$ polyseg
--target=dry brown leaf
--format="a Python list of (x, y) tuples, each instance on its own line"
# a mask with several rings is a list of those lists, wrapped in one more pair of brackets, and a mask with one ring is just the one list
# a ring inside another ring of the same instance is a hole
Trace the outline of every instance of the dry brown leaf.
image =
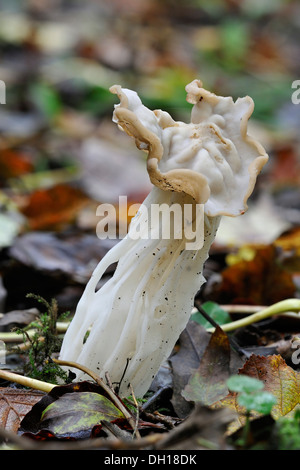
[(17, 432), (21, 421), (27, 413), (31, 410), (32, 406), (38, 402), (46, 394), (35, 390), (31, 390), (15, 389), (7, 387), (0, 387), (0, 426), (11, 432)]
[(284, 233), (278, 238), (274, 241), (274, 245), (282, 250), (282, 262), (285, 268), (291, 272), (296, 274), (300, 272), (300, 227), (296, 226)]
[(186, 400), (209, 406), (211, 404), (222, 397), (226, 396), (228, 390), (226, 385), (226, 381), (229, 377), (230, 373), (230, 344), (227, 336), (220, 327), (217, 327), (212, 335), (209, 343), (201, 360), (198, 368), (191, 376), (188, 383), (182, 392), (182, 394)]
[(295, 146), (291, 145), (284, 145), (274, 149), (273, 167), (269, 177), (273, 183), (275, 187), (289, 187), (298, 186), (300, 181), (300, 165), (297, 153)]
[(258, 356), (252, 355), (239, 372), (241, 374), (250, 376), (258, 379), (264, 382), (265, 386), (265, 390), (273, 394), (277, 399), (277, 403), (273, 408), (271, 414), (274, 419), (287, 415), (290, 412), (299, 404), (300, 398), (300, 374), (288, 365), (280, 355), (264, 356)]
[(4, 149), (6, 150), (1, 150), (0, 155), (0, 179), (5, 178), (14, 178), (30, 172), (33, 170), (33, 166), (28, 156), (21, 152), (9, 149)]
[(294, 296), (296, 288), (291, 274), (281, 266), (277, 256), (276, 247), (272, 245), (257, 247), (255, 256), (250, 260), (243, 260), (225, 269), (222, 273), (222, 281), (217, 290), (215, 300), (220, 303), (231, 303), (251, 305), (271, 305), (277, 302)]
[(88, 203), (89, 199), (82, 191), (67, 184), (59, 184), (47, 189), (40, 189), (32, 193), (24, 204), (24, 207), (20, 207), (20, 211), (26, 216), (31, 230), (43, 230), (70, 223), (76, 216), (81, 208), (82, 208)]
[[(275, 420), (290, 413), (299, 405), (300, 399), (300, 374), (288, 365), (280, 355), (262, 356), (252, 355), (246, 362), (243, 367), (239, 371), (239, 375), (246, 375), (255, 378), (264, 382), (264, 389), (276, 396), (277, 402), (272, 408), (271, 415)], [(233, 392), (229, 392), (225, 398), (213, 404), (213, 408), (227, 407), (237, 412), (240, 424), (244, 422), (243, 415), (245, 411), (237, 402), (238, 393)], [(250, 413), (253, 417), (258, 416), (258, 413)], [(236, 422), (232, 429), (236, 428)]]
[(283, 234), (278, 238), (274, 241), (274, 245), (279, 247), (283, 249), (281, 250), (293, 252), (297, 255), (300, 256), (300, 227), (293, 227), (292, 229)]
[[(230, 410), (235, 413), (235, 419), (228, 425), (226, 435), (230, 435), (236, 431), (236, 430), (245, 425), (246, 419), (245, 413), (245, 409), (238, 404), (237, 398), (238, 394), (235, 392), (229, 392), (227, 396), (210, 406), (212, 409), (216, 409), (225, 408)], [(255, 412), (251, 412), (251, 419), (260, 416)]]
[[(239, 371), (239, 375), (246, 375), (263, 381), (265, 386), (264, 389), (276, 396), (277, 402), (273, 407), (271, 413), (272, 418), (276, 420), (293, 412), (299, 407), (300, 395), (300, 374), (286, 364), (284, 360), (280, 355), (264, 356), (252, 355), (246, 362), (243, 367)], [(229, 392), (227, 396), (211, 405), (212, 409), (228, 408), (236, 413), (236, 419), (230, 423), (227, 429), (227, 435), (231, 435), (240, 428), (245, 425), (246, 419), (246, 410), (238, 402), (238, 393), (234, 392)], [(250, 415), (251, 420), (258, 418), (262, 415), (253, 410)]]

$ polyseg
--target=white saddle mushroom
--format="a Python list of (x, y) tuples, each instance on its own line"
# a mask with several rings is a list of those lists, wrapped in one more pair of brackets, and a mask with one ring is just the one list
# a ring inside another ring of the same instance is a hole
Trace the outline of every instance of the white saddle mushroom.
[[(118, 95), (120, 102), (115, 108), (113, 118), (120, 128), (135, 139), (137, 147), (148, 152), (147, 168), (153, 188), (130, 225), (127, 236), (108, 252), (98, 265), (86, 287), (64, 339), (60, 354), (60, 359), (79, 363), (97, 372), (103, 379), (107, 371), (113, 383), (117, 384), (121, 381), (119, 393), (123, 397), (130, 394), (130, 383), (136, 396), (143, 396), (147, 391), (161, 364), (170, 354), (180, 334), (188, 322), (196, 293), (205, 280), (202, 274), (203, 268), (222, 216), (237, 216), (247, 211), (247, 201), (253, 190), (257, 176), (268, 159), (264, 148), (247, 134), (247, 122), (253, 111), (253, 101), (250, 97), (239, 98), (235, 103), (231, 97), (220, 97), (204, 89), (198, 79), (186, 86), (188, 102), (193, 104), (190, 124), (174, 121), (169, 114), (160, 110), (152, 111), (145, 107), (136, 93), (116, 85), (110, 91)], [(183, 217), (180, 221), (176, 220), (169, 237), (161, 236), (164, 222), (164, 213), (170, 214), (170, 209), (176, 206), (182, 208)], [(117, 267), (112, 277), (96, 292), (96, 287), (108, 266), (116, 262)], [(162, 218), (154, 217), (151, 209), (158, 204), (162, 211)], [(81, 371), (74, 370), (79, 381), (87, 378)], [(197, 232), (203, 230), (203, 238), (200, 242), (196, 240)], [(192, 210), (187, 217), (184, 210), (188, 205)], [(191, 227), (187, 235), (186, 217)], [(197, 243), (191, 245), (193, 235)], [(89, 329), (89, 335), (85, 342), (86, 333)]]

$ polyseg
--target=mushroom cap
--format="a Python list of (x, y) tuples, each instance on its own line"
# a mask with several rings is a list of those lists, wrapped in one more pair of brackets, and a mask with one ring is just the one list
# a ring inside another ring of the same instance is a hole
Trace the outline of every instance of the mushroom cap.
[(247, 201), (254, 188), (258, 174), (269, 158), (263, 147), (247, 134), (247, 125), (254, 108), (253, 100), (247, 96), (233, 101), (232, 97), (224, 97), (218, 96), (204, 89), (200, 80), (195, 80), (186, 86), (187, 101), (193, 105), (190, 123), (175, 121), (167, 112), (160, 110), (153, 111), (144, 106), (136, 92), (115, 85), (109, 90), (118, 96), (121, 102), (115, 106), (113, 119), (123, 131), (134, 138), (138, 148), (148, 152), (147, 168), (151, 182), (160, 189), (186, 193), (193, 197), (198, 204), (204, 204), (205, 213), (210, 216), (228, 215), (234, 217), (247, 211)]

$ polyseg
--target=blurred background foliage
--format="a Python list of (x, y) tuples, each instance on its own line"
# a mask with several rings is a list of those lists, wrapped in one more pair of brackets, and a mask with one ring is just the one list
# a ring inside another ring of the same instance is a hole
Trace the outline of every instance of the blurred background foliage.
[(179, 2), (172, 0), (132, 0), (92, 1), (84, 2), (71, 0), (25, 1), (1, 1), (0, 23), (1, 75), (8, 85), (8, 102), (11, 108), (36, 106), (48, 119), (57, 116), (65, 106), (100, 117), (110, 112), (114, 99), (108, 92), (108, 87), (116, 81), (137, 90), (152, 107), (165, 106), (180, 113), (185, 97), (184, 87), (188, 80), (199, 76), (206, 86), (217, 93), (230, 94), (235, 98), (249, 93), (256, 102), (255, 117), (266, 120), (270, 124), (278, 124), (281, 109), (290, 99), (292, 81), (299, 76), (299, 3), (292, 0), (268, 0), (263, 2), (256, 0), (217, 0), (213, 2), (194, 0)]

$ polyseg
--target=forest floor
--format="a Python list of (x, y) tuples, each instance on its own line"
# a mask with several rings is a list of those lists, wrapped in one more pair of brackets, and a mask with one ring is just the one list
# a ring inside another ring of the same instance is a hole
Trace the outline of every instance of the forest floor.
[[(126, 195), (130, 203), (141, 203), (151, 188), (143, 159), (131, 140), (111, 122), (115, 98), (107, 89), (115, 83), (136, 90), (149, 109), (166, 109), (177, 121), (189, 119), (190, 106), (186, 101), (185, 84), (199, 77), (206, 88), (220, 95), (237, 97), (250, 95), (256, 106), (248, 129), (265, 147), (270, 159), (259, 178), (245, 215), (236, 219), (224, 218), (204, 270), (205, 282), (195, 299), (195, 309), (170, 358), (160, 370), (145, 400), (136, 404), (134, 396), (124, 402), (135, 418), (135, 429), (117, 406), (111, 423), (96, 416), (101, 425), (90, 425), (83, 431), (69, 429), (61, 436), (55, 427), (41, 427), (41, 413), (50, 404), (75, 391), (70, 384), (49, 392), (26, 389), (2, 378), (0, 382), (0, 439), (3, 447), (34, 449), (51, 448), (186, 450), (258, 448), (267, 449), (299, 449), (299, 376), (300, 316), (288, 305), (282, 313), (227, 332), (219, 328), (212, 334), (202, 309), (220, 325), (246, 317), (276, 303), (300, 299), (300, 105), (293, 82), (300, 79), (299, 5), (296, 1), (259, 2), (237, 1), (203, 2), (190, 1), (185, 5), (169, 0), (90, 2), (30, 1), (21, 6), (16, 2), (3, 2), (0, 11), (0, 78), (6, 85), (6, 101), (0, 107), (0, 337), (7, 359), (0, 370), (18, 373), (31, 360), (25, 350), (16, 352), (5, 338), (16, 328), (24, 328), (43, 314), (45, 305), (29, 294), (45, 299), (48, 314), (54, 298), (57, 318), (66, 311), (71, 318), (95, 266), (118, 240), (100, 240), (96, 235), (98, 204), (109, 202), (118, 210), (119, 195)], [(270, 412), (257, 412), (255, 402), (249, 412), (238, 402), (239, 392), (223, 386), (232, 375), (245, 375), (263, 381), (264, 389), (275, 397), (276, 403)], [(101, 386), (94, 384), (79, 389), (103, 398)], [(62, 409), (56, 408), (56, 419)], [(107, 278), (114, 274), (112, 266)]]

